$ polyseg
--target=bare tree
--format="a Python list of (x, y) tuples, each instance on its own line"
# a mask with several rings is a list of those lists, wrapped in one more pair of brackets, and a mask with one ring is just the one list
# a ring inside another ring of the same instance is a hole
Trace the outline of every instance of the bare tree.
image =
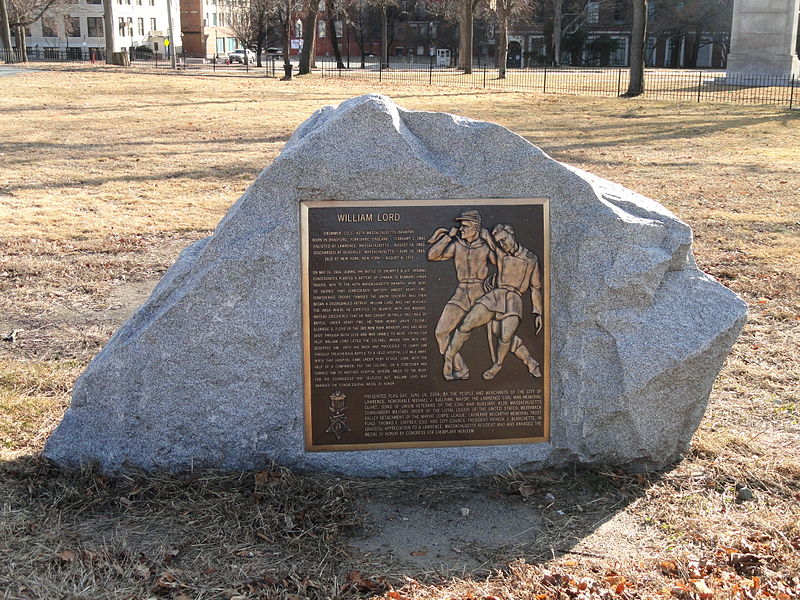
[(16, 44), (17, 54), (17, 60), (27, 63), (26, 36), (26, 29), (39, 20), (50, 10), (58, 6), (59, 0), (8, 0), (6, 7), (10, 29), (13, 33)]
[(496, 16), (498, 28), (496, 48), (496, 65), (499, 71), (498, 77), (503, 80), (506, 76), (508, 47), (508, 32), (511, 21), (519, 17), (532, 8), (531, 0), (492, 0), (488, 7), (494, 11)]
[(587, 21), (591, 10), (599, 10), (602, 6), (610, 4), (618, 0), (532, 0), (532, 5), (547, 6), (552, 13), (552, 22), (553, 28), (552, 39), (553, 65), (557, 66), (561, 64), (562, 45), (567, 37), (576, 34), (584, 25)]
[[(693, 68), (697, 66), (698, 55), (701, 48), (710, 45), (718, 51), (723, 63), (729, 50), (729, 38), (728, 34), (732, 15), (733, 0), (685, 0), (681, 2), (659, 2), (654, 5), (653, 20), (650, 27), (651, 34), (663, 40), (672, 40), (672, 52), (668, 59), (669, 66)], [(681, 47), (688, 49), (681, 58)]]
[(326, 17), (327, 21), (331, 44), (337, 64), (337, 69), (343, 69), (344, 65), (338, 43), (336, 27), (336, 18), (340, 12), (336, 8), (334, 0), (325, 0)]
[(8, 13), (7, 0), (0, 0), (0, 41), (5, 52), (5, 62), (11, 62), (11, 54), (12, 48), (10, 27)]
[(462, 0), (462, 4), (459, 16), (459, 63), (465, 74), (471, 74), (473, 69), (474, 39), (474, 23), (475, 13), (479, 6), (480, 0)]
[(647, 6), (648, 0), (632, 0), (633, 4), (633, 21), (631, 35), (630, 73), (628, 89), (624, 96), (632, 97), (640, 95), (644, 92), (644, 65), (645, 59), (644, 54), (647, 24)]
[(348, 27), (352, 30), (355, 36), (355, 40), (360, 52), (360, 68), (365, 69), (365, 65), (366, 45), (371, 37), (372, 21), (371, 16), (372, 8), (367, 0), (347, 0), (344, 6), (344, 13)]
[[(226, 4), (226, 26), (245, 50), (256, 47), (257, 65), (261, 67), (261, 55), (265, 47), (269, 19), (275, 7), (275, 0), (236, 0)], [(246, 51), (244, 57), (245, 65), (250, 61)]]
[(105, 62), (108, 64), (112, 64), (112, 54), (114, 50), (114, 36), (112, 14), (112, 0), (102, 0), (103, 4), (103, 22), (105, 46)]
[(316, 47), (315, 49), (316, 33), (319, 4), (318, 0), (304, 0), (301, 12), (302, 32), (303, 46), (300, 53), (299, 67), (298, 74), (301, 75), (310, 73), (315, 64)]
[(282, 54), (284, 69), (284, 76), (282, 80), (287, 81), (292, 79), (292, 66), (290, 58), (291, 44), (292, 14), (293, 0), (278, 0), (273, 8), (272, 18), (278, 22), (280, 27), (282, 44)]
[(394, 21), (397, 11), (395, 10), (399, 0), (369, 0), (379, 15), (380, 21), (381, 55), (381, 62), (382, 68), (389, 68), (389, 49), (394, 36)]

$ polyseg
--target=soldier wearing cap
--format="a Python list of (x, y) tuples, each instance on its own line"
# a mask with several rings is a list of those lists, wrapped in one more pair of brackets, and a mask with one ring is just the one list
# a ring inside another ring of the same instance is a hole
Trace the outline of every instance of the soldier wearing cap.
[(483, 379), (492, 379), (501, 369), (505, 358), (510, 351), (523, 361), (534, 378), (541, 376), (538, 362), (531, 357), (516, 333), (522, 317), (523, 294), (530, 292), (536, 335), (542, 331), (543, 299), (540, 266), (535, 254), (518, 243), (512, 227), (506, 224), (498, 224), (491, 230), (498, 269), (497, 286), (476, 300), (453, 334), (449, 345), (445, 352), (445, 371), (452, 365), (462, 346), (473, 330), (483, 325), (490, 324), (492, 335), (498, 339), (497, 350), (492, 349), (493, 364), (483, 375)]
[[(455, 219), (460, 225), (449, 230), (438, 228), (427, 242), (434, 245), (428, 250), (428, 261), (453, 260), (458, 282), (455, 292), (445, 306), (436, 327), (435, 335), (440, 352), (445, 357), (443, 375), (446, 380), (469, 379), (469, 369), (459, 352), (465, 338), (459, 342), (458, 347), (448, 358), (446, 354), (459, 325), (492, 284), (489, 275), (489, 265), (497, 264), (497, 254), (503, 250), (498, 249), (494, 239), (487, 229), (481, 227), (481, 218), (478, 210), (467, 210)], [(540, 376), (538, 364), (520, 338), (516, 336), (514, 327), (509, 347), (504, 349), (509, 350), (523, 362), (534, 377)], [(494, 347), (494, 337), (500, 338), (499, 331), (493, 326), (488, 332), (493, 364), (497, 359)]]
[[(466, 210), (454, 219), (460, 224), (449, 229), (438, 228), (427, 242), (432, 245), (427, 254), (428, 261), (453, 260), (458, 282), (456, 289), (444, 308), (436, 327), (435, 336), (442, 356), (450, 343), (451, 335), (463, 318), (485, 291), (483, 285), (489, 274), (489, 264), (495, 264), (496, 260), (490, 240), (489, 232), (481, 227), (481, 216), (477, 210)], [(469, 369), (460, 354), (456, 351), (444, 374), (445, 379), (468, 379)]]

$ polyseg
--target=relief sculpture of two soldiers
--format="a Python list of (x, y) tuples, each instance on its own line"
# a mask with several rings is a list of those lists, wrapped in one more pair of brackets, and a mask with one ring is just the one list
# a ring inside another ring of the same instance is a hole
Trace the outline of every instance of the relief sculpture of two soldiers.
[[(435, 334), (439, 349), (444, 358), (443, 375), (446, 380), (464, 380), (469, 378), (469, 368), (459, 351), (473, 331), (483, 325), (487, 325), (487, 339), (492, 364), (483, 374), (484, 379), (493, 379), (501, 369), (509, 351), (523, 362), (533, 377), (541, 377), (540, 366), (517, 334), (523, 316), (523, 295), (530, 290), (534, 330), (537, 335), (541, 333), (543, 325), (543, 306), (541, 270), (537, 256), (518, 242), (512, 227), (507, 224), (496, 224), (491, 231), (482, 227), (481, 216), (477, 210), (467, 210), (455, 219), (459, 226), (437, 229), (427, 242), (431, 245), (427, 255), (429, 261), (453, 260), (458, 283), (452, 296), (445, 305), (436, 327)], [(493, 264), (497, 273), (491, 273)]]

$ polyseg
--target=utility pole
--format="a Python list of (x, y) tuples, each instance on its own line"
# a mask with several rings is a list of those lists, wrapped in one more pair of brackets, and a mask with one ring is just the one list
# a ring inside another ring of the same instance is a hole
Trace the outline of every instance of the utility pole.
[(172, 0), (167, 0), (168, 33), (171, 67), (173, 70), (177, 70), (176, 53), (176, 48), (174, 42), (173, 24), (172, 7)]

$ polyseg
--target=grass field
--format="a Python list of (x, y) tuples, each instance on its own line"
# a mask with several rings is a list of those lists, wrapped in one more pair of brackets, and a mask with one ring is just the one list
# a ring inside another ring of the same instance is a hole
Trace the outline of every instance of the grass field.
[[(472, 91), (462, 89), (362, 84), (332, 79), (269, 80), (64, 69), (3, 77), (0, 93), (0, 331), (7, 341), (0, 342), (0, 598), (353, 598), (372, 595), (400, 598), (800, 598), (800, 178), (799, 113), (773, 108)], [(76, 474), (59, 473), (36, 456), (68, 404), (70, 388), (81, 371), (187, 244), (208, 234), (259, 171), (273, 160), (295, 127), (315, 109), (369, 91), (381, 91), (408, 108), (447, 111), (504, 124), (560, 160), (616, 181), (661, 202), (693, 227), (699, 266), (739, 293), (749, 305), (750, 319), (716, 383), (708, 410), (686, 458), (665, 473), (630, 475), (608, 468), (460, 480), (435, 478), (418, 481), (347, 480), (291, 473), (277, 466), (261, 473), (107, 477), (89, 470)], [(385, 523), (400, 527), (377, 548), (368, 542)], [(458, 509), (478, 500), (468, 522)], [(405, 535), (404, 522), (419, 535)]]

